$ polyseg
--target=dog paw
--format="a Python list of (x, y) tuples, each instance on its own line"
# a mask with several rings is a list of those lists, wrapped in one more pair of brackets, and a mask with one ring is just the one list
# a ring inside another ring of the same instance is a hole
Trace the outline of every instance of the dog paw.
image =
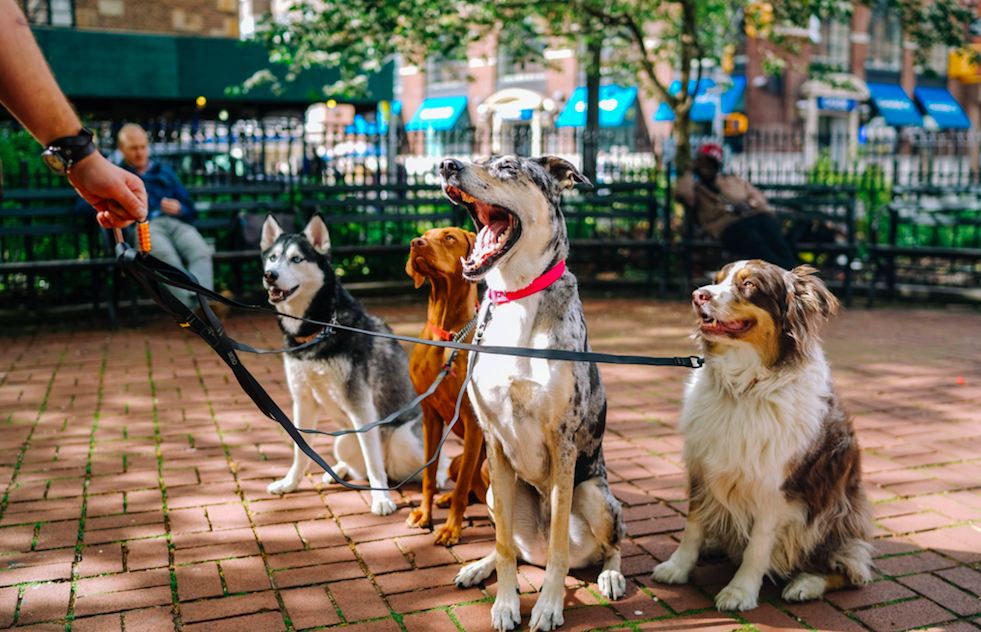
[(373, 514), (380, 516), (388, 515), (396, 511), (397, 507), (391, 496), (386, 493), (380, 493), (377, 497), (373, 491), (372, 498), (372, 506), (371, 510)]
[(428, 515), (420, 509), (416, 509), (411, 512), (406, 521), (406, 526), (413, 528), (428, 528), (430, 525), (430, 516)]
[(333, 468), (336, 475), (335, 477), (326, 472), (323, 475), (323, 484), (338, 484), (343, 480), (351, 479), (349, 468), (345, 462), (341, 461)]
[(757, 606), (758, 591), (750, 591), (738, 586), (730, 584), (723, 589), (716, 597), (715, 602), (717, 609), (721, 611), (746, 611), (755, 609)]
[(603, 597), (609, 600), (616, 600), (622, 597), (625, 593), (626, 582), (624, 577), (618, 570), (605, 570), (599, 576), (597, 582), (599, 591)]
[(292, 480), (288, 478), (282, 479), (271, 483), (267, 488), (267, 493), (274, 495), (280, 495), (293, 492), (298, 488), (301, 479), (296, 480)]
[(489, 564), (484, 558), (465, 566), (460, 570), (454, 580), (456, 587), (465, 588), (471, 587), (484, 581), (495, 569), (495, 565), (492, 560)]
[(444, 525), (436, 532), (435, 543), (438, 545), (446, 546), (448, 547), (457, 544), (460, 540), (462, 529), (459, 525)]
[(782, 597), (785, 601), (800, 602), (818, 599), (822, 597), (826, 588), (826, 579), (821, 576), (805, 573), (801, 573), (794, 578), (785, 588), (782, 593)]
[(447, 493), (438, 497), (435, 501), (435, 505), (440, 508), (447, 508), (451, 506), (452, 500), (452, 493)]
[(652, 578), (659, 583), (670, 584), (681, 584), (687, 582), (690, 571), (690, 569), (682, 568), (680, 564), (671, 559), (657, 565), (652, 574)]
[(531, 632), (548, 632), (560, 626), (564, 623), (562, 594), (559, 592), (559, 597), (556, 599), (549, 598), (546, 594), (542, 594), (537, 601), (532, 611), (529, 625)]
[[(520, 603), (517, 592), (509, 592), (507, 593), (498, 595), (491, 609), (492, 626), (498, 632), (506, 632), (517, 628), (521, 624)], [(546, 628), (550, 630), (553, 628)]]

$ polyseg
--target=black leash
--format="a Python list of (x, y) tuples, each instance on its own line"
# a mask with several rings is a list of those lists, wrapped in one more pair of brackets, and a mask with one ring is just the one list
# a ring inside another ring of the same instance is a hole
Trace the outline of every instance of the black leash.
[[(308, 323), (355, 333), (392, 339), (404, 342), (434, 346), (466, 351), (478, 351), (477, 345), (441, 340), (426, 340), (384, 332), (378, 332), (281, 313), (273, 309), (237, 302), (186, 280), (190, 276), (184, 271), (167, 265), (151, 256), (147, 256), (136, 264), (142, 274), (161, 283), (188, 290), (238, 309), (263, 312)], [(554, 360), (592, 362), (611, 364), (652, 366), (674, 366), (697, 369), (704, 365), (704, 359), (698, 356), (676, 357), (657, 357), (611, 354), (592, 352), (579, 352), (556, 349), (536, 349), (521, 347), (481, 346), (478, 352), (492, 354)]]
[[(705, 363), (701, 357), (652, 358), (644, 356), (625, 356), (587, 352), (509, 347), (481, 346), (485, 329), (493, 310), (490, 305), (475, 332), (473, 344), (458, 342), (465, 338), (474, 320), (451, 341), (424, 340), (382, 332), (364, 330), (339, 324), (334, 317), (330, 323), (283, 314), (271, 309), (233, 301), (201, 286), (193, 274), (165, 263), (147, 253), (132, 248), (123, 241), (117, 241), (116, 254), (119, 264), (178, 325), (191, 330), (209, 344), (230, 368), (241, 386), (264, 415), (279, 423), (301, 450), (337, 482), (348, 488), (363, 491), (393, 491), (401, 488), (438, 459), (442, 447), (458, 420), (463, 397), (472, 378), (473, 367), (479, 352), (542, 359), (699, 368)], [(261, 354), (294, 351), (318, 344), (331, 334), (334, 329), (408, 342), (452, 349), (451, 356), (430, 388), (406, 407), (385, 418), (356, 429), (331, 432), (298, 429), (283, 412), (239, 360), (236, 351)], [(344, 481), (304, 439), (302, 432), (337, 436), (368, 431), (396, 419), (433, 393), (452, 367), (452, 363), (459, 351), (470, 351), (467, 372), (456, 401), (455, 412), (432, 457), (406, 479), (391, 487), (374, 487), (357, 485)], [(323, 326), (313, 339), (300, 345), (280, 350), (258, 350), (231, 339), (204, 297), (244, 310), (265, 312)], [(192, 291), (196, 294), (204, 319), (200, 318), (169, 291), (167, 285)]]

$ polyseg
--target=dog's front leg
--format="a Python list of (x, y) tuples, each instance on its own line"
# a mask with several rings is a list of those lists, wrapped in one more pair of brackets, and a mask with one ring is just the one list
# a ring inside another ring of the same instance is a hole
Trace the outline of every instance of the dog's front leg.
[(698, 516), (698, 504), (694, 499), (691, 503), (682, 538), (679, 546), (666, 562), (657, 565), (654, 569), (652, 579), (658, 582), (668, 584), (681, 584), (687, 582), (689, 575), (696, 565), (705, 539), (704, 528)]
[(495, 630), (502, 632), (514, 629), (520, 625), (521, 619), (515, 545), (513, 532), (516, 485), (516, 473), (504, 453), (499, 440), (491, 435), (485, 436), (490, 471), (491, 487), (493, 491), (493, 511), (496, 535), (496, 554), (495, 558), (498, 583), (497, 596), (491, 610), (492, 624)]
[(755, 609), (762, 581), (769, 568), (772, 552), (777, 536), (777, 521), (771, 508), (765, 508), (758, 512), (752, 528), (748, 544), (743, 554), (742, 562), (732, 581), (717, 595), (715, 602), (719, 611), (743, 611)]
[(406, 521), (407, 526), (411, 527), (428, 528), (431, 524), (431, 517), (433, 500), (437, 487), (437, 472), (440, 464), (438, 459), (433, 458), (436, 454), (444, 423), (437, 411), (423, 402), (423, 422), (425, 457), (426, 461), (434, 461), (425, 469), (422, 485), (422, 500), (419, 508), (412, 511)]
[(576, 453), (575, 445), (562, 445), (560, 436), (550, 445), (551, 475), (550, 507), (551, 517), (546, 570), (540, 595), (532, 611), (530, 623), (531, 632), (541, 631), (546, 632), (564, 624), (564, 611), (565, 579), (569, 570), (569, 526), (574, 488)]
[[(293, 393), (293, 422), (296, 427), (302, 429), (316, 429), (320, 407), (310, 392), (304, 389), (297, 389), (297, 393)], [(271, 494), (282, 494), (295, 491), (305, 475), (309, 466), (310, 458), (300, 449), (298, 445), (294, 444), (294, 460), (285, 478), (269, 484), (267, 491)]]
[[(370, 486), (374, 488), (388, 487), (388, 479), (384, 463), (384, 453), (381, 441), (380, 429), (376, 428), (364, 433), (358, 433), (357, 436), (365, 462), (366, 472)], [(346, 411), (355, 429), (377, 420), (378, 416), (373, 402), (369, 400), (359, 403), (355, 409)], [(372, 490), (371, 494), (372, 502), (371, 511), (376, 515), (382, 516), (392, 514), (396, 509), (396, 505), (389, 491)]]
[(483, 445), (483, 434), (474, 417), (472, 412), (467, 408), (461, 415), (465, 430), (464, 441), (464, 449), (461, 459), (460, 469), (457, 477), (456, 486), (453, 491), (450, 509), (446, 524), (437, 532), (436, 543), (451, 547), (459, 541), (462, 531), (464, 517), (469, 501), (472, 481), (476, 472), (481, 457)]

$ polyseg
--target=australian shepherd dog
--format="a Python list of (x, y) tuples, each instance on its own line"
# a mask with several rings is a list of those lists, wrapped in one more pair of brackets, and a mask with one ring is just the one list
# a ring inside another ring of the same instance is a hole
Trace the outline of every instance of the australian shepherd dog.
[(837, 311), (838, 302), (807, 265), (788, 271), (760, 260), (734, 262), (720, 271), (712, 283), (693, 292), (693, 306), (700, 323), (694, 335), (705, 355), (705, 366), (695, 372), (687, 388), (681, 422), (691, 505), (681, 543), (670, 559), (654, 568), (653, 579), (663, 583), (685, 583), (703, 551), (715, 549), (727, 554), (739, 567), (732, 581), (716, 596), (716, 607), (725, 611), (754, 609), (764, 576), (788, 580), (782, 597), (790, 602), (816, 599), (832, 588), (863, 585), (870, 580), (872, 513), (860, 480), (860, 451), (851, 421), (838, 397), (817, 335), (822, 324)]

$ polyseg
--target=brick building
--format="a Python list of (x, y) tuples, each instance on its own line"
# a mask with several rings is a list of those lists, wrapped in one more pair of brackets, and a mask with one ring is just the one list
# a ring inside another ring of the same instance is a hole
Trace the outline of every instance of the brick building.
[(73, 27), (81, 30), (120, 31), (144, 33), (236, 38), (239, 34), (239, 0), (171, 0), (167, 2), (149, 2), (145, 0), (23, 0), (23, 7), (31, 22), (40, 26)]
[[(778, 76), (766, 76), (761, 68), (768, 43), (748, 37), (738, 44), (732, 76), (733, 88), (721, 98), (723, 114), (744, 113), (751, 132), (774, 137), (790, 133), (806, 133), (813, 151), (835, 141), (852, 149), (869, 134), (895, 134), (897, 129), (978, 129), (981, 118), (976, 87), (948, 78), (948, 50), (931, 50), (925, 68), (916, 65), (913, 47), (904, 41), (898, 15), (883, 4), (873, 7), (857, 6), (850, 23), (813, 20), (808, 29), (798, 34), (806, 40), (801, 57), (788, 60), (786, 70)], [(402, 101), (404, 115), (414, 130), (433, 125), (418, 119), (428, 99), (466, 97), (466, 108), (454, 126), (496, 129), (521, 124), (533, 128), (532, 135), (548, 134), (566, 107), (576, 106), (575, 91), (586, 83), (576, 50), (545, 47), (544, 56), (556, 67), (518, 66), (488, 40), (471, 50), (468, 62), (429, 60), (423, 67), (405, 66), (398, 71), (396, 94)], [(636, 103), (639, 127), (653, 138), (670, 134), (671, 113), (638, 81)], [(693, 116), (696, 134), (709, 134), (715, 106), (700, 86)], [(498, 117), (494, 113), (506, 107), (509, 99), (531, 120), (514, 122), (514, 111)], [(660, 67), (661, 80), (669, 84), (679, 73)]]

